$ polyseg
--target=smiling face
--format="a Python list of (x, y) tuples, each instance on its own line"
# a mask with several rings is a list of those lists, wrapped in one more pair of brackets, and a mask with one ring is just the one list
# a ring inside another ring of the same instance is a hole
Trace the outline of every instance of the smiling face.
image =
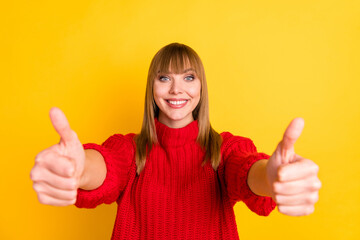
[(171, 71), (165, 73), (160, 71), (154, 80), (153, 91), (153, 95), (155, 102), (159, 109), (158, 120), (169, 127), (174, 128), (180, 128), (186, 126), (194, 120), (192, 113), (200, 101), (201, 91), (201, 81), (197, 76), (195, 70), (190, 67), (186, 67), (181, 73), (175, 73)]

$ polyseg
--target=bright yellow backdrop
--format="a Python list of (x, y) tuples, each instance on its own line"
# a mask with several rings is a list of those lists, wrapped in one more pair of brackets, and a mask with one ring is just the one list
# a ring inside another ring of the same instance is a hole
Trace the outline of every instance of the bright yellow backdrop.
[(38, 204), (29, 176), (36, 154), (43, 149), (58, 142), (58, 137), (48, 118), (48, 111), (53, 106), (59, 106), (66, 114), (72, 127), (78, 134), (82, 142), (101, 143), (113, 133), (139, 132), (142, 120), (143, 106), (147, 70), (151, 59), (158, 49), (171, 42), (181, 42), (193, 47), (203, 59), (209, 86), (211, 122), (216, 129), (252, 138), (259, 150), (271, 154), (292, 118), (300, 116), (305, 119), (305, 130), (296, 145), (297, 153), (313, 160), (321, 167), (319, 175), (323, 185), (314, 215), (299, 218), (284, 216), (276, 211), (266, 218), (257, 216), (240, 203), (235, 208), (240, 239), (247, 239), (360, 239), (360, 188), (359, 184), (360, 166), (359, 141), (360, 103), (360, 2), (356, 0), (331, 1), (327, 0), (285, 1), (272, 0), (224, 1), (197, 0), (175, 1), (143, 0), (81, 1), (14, 1), (1, 9), (1, 81), (0, 108), (1, 160), (0, 239), (110, 239), (116, 211), (116, 204), (101, 206), (94, 210), (77, 209), (73, 206), (59, 208)]

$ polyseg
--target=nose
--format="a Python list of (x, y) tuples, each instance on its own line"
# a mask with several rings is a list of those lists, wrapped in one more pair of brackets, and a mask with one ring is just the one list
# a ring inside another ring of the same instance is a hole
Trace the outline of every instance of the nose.
[(181, 81), (180, 79), (176, 79), (174, 78), (171, 84), (171, 87), (169, 93), (174, 94), (181, 94), (183, 91)]

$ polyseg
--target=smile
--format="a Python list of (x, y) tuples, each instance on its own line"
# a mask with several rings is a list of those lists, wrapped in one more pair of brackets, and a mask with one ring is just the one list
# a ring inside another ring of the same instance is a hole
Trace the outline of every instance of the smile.
[(181, 108), (185, 106), (188, 101), (189, 100), (166, 100), (166, 101), (170, 107), (175, 108)]

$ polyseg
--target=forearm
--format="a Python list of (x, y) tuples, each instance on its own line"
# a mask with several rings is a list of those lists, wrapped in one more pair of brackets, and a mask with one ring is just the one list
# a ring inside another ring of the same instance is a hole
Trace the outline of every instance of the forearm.
[(81, 177), (80, 182), (79, 188), (86, 190), (92, 190), (97, 188), (101, 186), (103, 183), (105, 179), (107, 171), (104, 159), (102, 155), (97, 151), (92, 149), (86, 149), (85, 152), (85, 163), (84, 170)]
[(268, 162), (269, 161), (265, 159), (257, 161), (253, 164), (249, 171), (247, 181), (249, 187), (254, 194), (261, 196), (271, 196), (271, 189), (267, 178), (266, 167)]

